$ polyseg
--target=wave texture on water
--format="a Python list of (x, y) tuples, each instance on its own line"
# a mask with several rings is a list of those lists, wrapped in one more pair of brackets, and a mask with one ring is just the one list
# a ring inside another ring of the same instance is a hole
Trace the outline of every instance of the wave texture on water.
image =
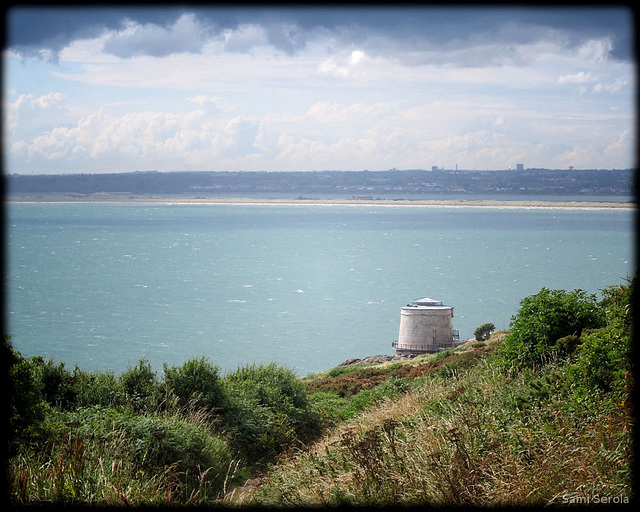
[(454, 307), (454, 325), (463, 339), (472, 337), (476, 327), (490, 321), (505, 330), (521, 299), (544, 288), (583, 289), (591, 293), (621, 282), (636, 269), (632, 260), (633, 213), (627, 210), (380, 207), (376, 206), (314, 205), (305, 206), (209, 205), (12, 203), (7, 210), (7, 326), (15, 347), (25, 356), (41, 355), (92, 371), (110, 369), (118, 374), (145, 356), (156, 370), (204, 355), (227, 372), (247, 363), (277, 361), (305, 374), (333, 367), (346, 359), (393, 353), (391, 342), (397, 339), (401, 306), (420, 296), (432, 296)]

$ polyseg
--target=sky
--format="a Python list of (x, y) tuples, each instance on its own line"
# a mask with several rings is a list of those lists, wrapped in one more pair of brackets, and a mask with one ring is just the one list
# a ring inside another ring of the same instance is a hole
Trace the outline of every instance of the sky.
[(625, 169), (635, 167), (636, 142), (634, 12), (623, 7), (440, 7), (226, 7), (161, 4), (162, 8), (117, 6), (79, 7), (10, 6), (5, 12), (5, 44), (3, 48), (3, 172), (43, 174), (154, 171), (285, 171), (424, 169), (510, 169), (521, 163), (527, 168)]

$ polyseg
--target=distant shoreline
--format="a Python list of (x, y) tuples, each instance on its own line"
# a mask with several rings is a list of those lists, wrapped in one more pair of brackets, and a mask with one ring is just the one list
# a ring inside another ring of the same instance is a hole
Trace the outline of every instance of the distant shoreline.
[(57, 203), (166, 204), (202, 205), (209, 204), (236, 205), (283, 205), (354, 206), (402, 206), (425, 207), (463, 207), (565, 209), (600, 209), (635, 210), (638, 206), (632, 202), (600, 201), (572, 201), (510, 200), (458, 199), (429, 200), (417, 199), (393, 199), (343, 198), (325, 199), (297, 198), (293, 199), (238, 197), (202, 197), (152, 196), (144, 197), (119, 195), (121, 194), (61, 195), (48, 194), (50, 195), (14, 195), (5, 198), (8, 203)]

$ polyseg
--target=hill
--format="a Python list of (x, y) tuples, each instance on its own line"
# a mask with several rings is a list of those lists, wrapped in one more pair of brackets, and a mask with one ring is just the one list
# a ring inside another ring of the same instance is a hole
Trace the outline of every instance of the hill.
[(5, 177), (4, 189), (7, 195), (78, 194), (87, 195), (105, 193), (118, 193), (125, 196), (156, 195), (183, 195), (193, 197), (237, 196), (246, 197), (284, 194), (288, 197), (316, 194), (331, 197), (373, 198), (377, 196), (409, 198), (416, 195), (433, 194), (446, 194), (467, 195), (480, 194), (529, 196), (534, 195), (619, 196), (632, 197), (635, 192), (634, 170), (565, 170), (535, 169), (494, 171), (466, 170), (393, 170), (386, 171), (244, 172), (130, 172), (102, 174), (32, 175), (11, 174)]
[(601, 301), (581, 291), (543, 290), (523, 299), (508, 331), (494, 332), (487, 341), (470, 340), (454, 349), (404, 360), (364, 359), (301, 378), (280, 365), (248, 365), (223, 376), (204, 357), (177, 367), (166, 366), (161, 380), (144, 360), (118, 377), (108, 373), (91, 374), (38, 358), (25, 359), (9, 347), (9, 501), (20, 504), (155, 505), (213, 504), (232, 507), (298, 507), (352, 505), (382, 506), (627, 504), (632, 499), (633, 437), (634, 422), (631, 395), (634, 378), (631, 358), (635, 280), (605, 289)]

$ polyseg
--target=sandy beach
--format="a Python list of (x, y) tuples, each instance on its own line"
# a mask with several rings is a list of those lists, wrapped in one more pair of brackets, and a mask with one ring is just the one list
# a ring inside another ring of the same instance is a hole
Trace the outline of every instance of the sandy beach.
[(636, 210), (636, 204), (629, 202), (603, 201), (571, 201), (509, 200), (455, 199), (432, 200), (343, 198), (336, 199), (290, 198), (220, 197), (145, 196), (134, 196), (122, 194), (98, 194), (84, 195), (80, 194), (60, 195), (46, 194), (48, 195), (19, 195), (5, 197), (6, 201), (11, 202), (30, 203), (34, 202), (47, 203), (75, 203), (79, 202), (92, 203), (168, 204), (196, 204), (279, 205), (360, 206), (400, 206), (423, 207), (461, 207), (514, 208), (567, 209), (597, 209)]

